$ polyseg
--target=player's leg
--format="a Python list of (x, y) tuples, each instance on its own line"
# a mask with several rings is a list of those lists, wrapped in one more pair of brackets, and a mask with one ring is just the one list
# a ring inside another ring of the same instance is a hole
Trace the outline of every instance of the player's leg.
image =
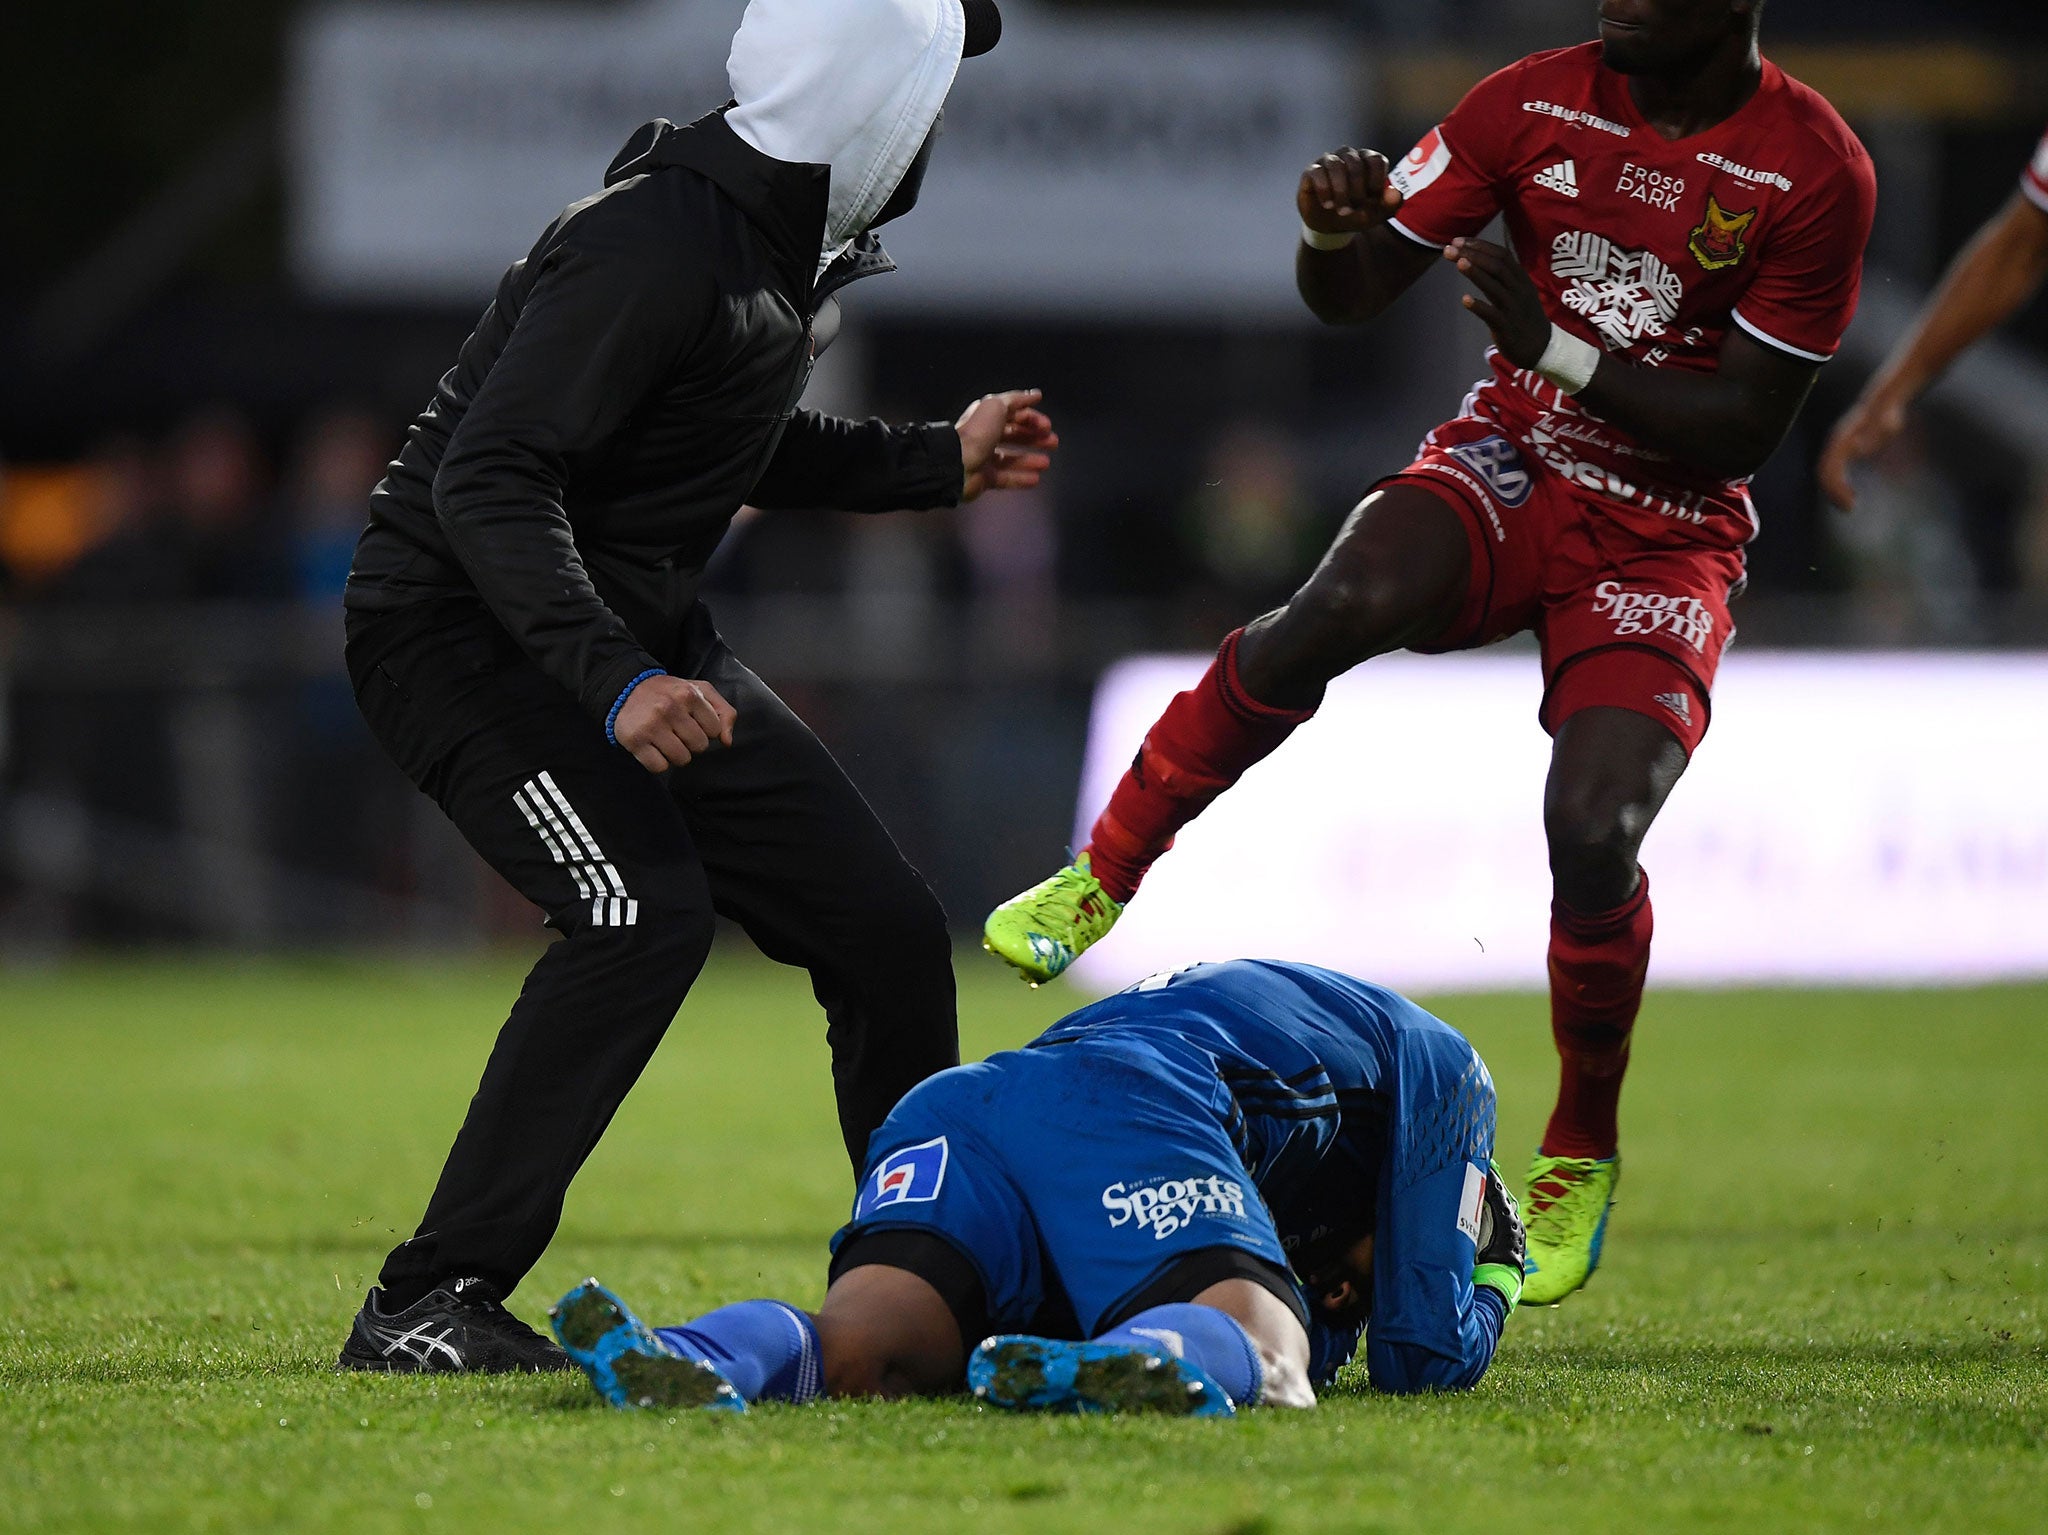
[(840, 1123), (849, 1159), (860, 1170), (871, 1134), (910, 1088), (959, 1061), (951, 945), (942, 908), (839, 765), (812, 732), (762, 681), (720, 644), (703, 670), (740, 714), (732, 748), (707, 755), (670, 777), (720, 911), (737, 920), (770, 958), (807, 969), (826, 1016)]
[(1709, 727), (1713, 678), (1733, 628), (1727, 602), (1742, 581), (1742, 557), (1732, 550), (1655, 548), (1620, 552), (1577, 588), (1558, 582), (1539, 623), (1547, 683), (1541, 718), (1555, 739), (1544, 807), (1553, 883), (1550, 967), (1553, 1032), (1561, 1060), (1559, 1098), (1525, 1184), (1528, 1234), (1528, 1301), (1552, 1304), (1583, 1284), (1601, 1260), (1619, 1169), (1617, 1108), (1648, 964), (1653, 922), (1649, 883), (1638, 862), (1643, 839)]
[(1137, 1346), (1164, 1338), (1178, 1340), (1178, 1351), (1194, 1360), (1228, 1389), (1239, 1384), (1239, 1361), (1254, 1363), (1241, 1350), (1248, 1344), (1257, 1365), (1232, 1395), (1262, 1405), (1307, 1408), (1316, 1405), (1308, 1377), (1309, 1345), (1307, 1333), (1296, 1310), (1281, 1299), (1270, 1284), (1244, 1278), (1230, 1278), (1202, 1287), (1189, 1301), (1153, 1305), (1097, 1337), (1096, 1343), (1128, 1341)]
[(919, 1272), (878, 1263), (849, 1268), (833, 1281), (816, 1321), (824, 1352), (825, 1389), (837, 1397), (886, 1397), (955, 1394), (962, 1389), (967, 1348), (953, 1307), (938, 1286)]
[(943, 1395), (960, 1390), (965, 1352), (953, 1313), (940, 1293), (915, 1272), (866, 1264), (834, 1282), (819, 1312), (811, 1314), (780, 1300), (758, 1299), (729, 1304), (684, 1324), (650, 1328), (619, 1297), (592, 1278), (575, 1287), (551, 1309), (550, 1318), (566, 1352), (586, 1373), (600, 1396), (615, 1406), (741, 1410), (758, 1400), (804, 1404), (820, 1397)]
[(1376, 490), (1355, 508), (1316, 570), (1287, 604), (1226, 637), (1211, 667), (1193, 688), (1176, 696), (1148, 733), (1073, 865), (995, 911), (984, 928), (987, 947), (1035, 981), (1054, 976), (1109, 929), (1153, 862), (1169, 848), (1176, 833), (1313, 714), (1329, 681), (1372, 656), (1438, 638), (1453, 626), (1467, 602), (1475, 562), (1466, 517), (1442, 496), (1417, 484), (1395, 481)]
[(1141, 742), (1137, 758), (1095, 824), (1089, 842), (1096, 876), (1113, 899), (1126, 902), (1176, 832), (1278, 745), (1319, 706), (1327, 682), (1368, 658), (1438, 636), (1452, 624), (1467, 594), (1471, 558), (1463, 520), (1441, 497), (1417, 486), (1397, 482), (1372, 493), (1354, 511), (1313, 574), (1288, 603), (1226, 638), (1213, 665), (1194, 689), (1177, 696)]
[(544, 1250), (556, 1227), (566, 1190), (659, 1041), (708, 954), (713, 928), (710, 898), (681, 818), (656, 780), (615, 748), (562, 691), (522, 661), (500, 666), (489, 642), (471, 656), (460, 640), (399, 651), (364, 677), (360, 698), (375, 734), (495, 869), (544, 910), (561, 937), (537, 960), (499, 1035), (416, 1235), (393, 1251), (358, 1320), (342, 1362), (364, 1368), (508, 1368), (483, 1345), (487, 1318), (477, 1318), (477, 1348), (427, 1346), (445, 1318), (479, 1309), (524, 1334), (539, 1361), (554, 1366), (567, 1362), (498, 1307)]
[(880, 1126), (848, 1224), (836, 1235), (825, 1303), (814, 1316), (777, 1300), (740, 1301), (676, 1327), (649, 1328), (593, 1280), (570, 1292), (551, 1314), (564, 1346), (604, 1398), (619, 1406), (654, 1404), (732, 1407), (759, 1400), (806, 1401), (822, 1393), (840, 1396), (938, 1394), (961, 1390), (967, 1347), (988, 1332), (992, 1316), (1010, 1325), (1039, 1311), (1043, 1298), (1038, 1237), (1028, 1209), (982, 1130), (999, 1116), (1006, 1075), (999, 1059), (929, 1077), (908, 1095)]
[(1643, 839), (1687, 763), (1685, 746), (1665, 725), (1643, 714), (1612, 706), (1588, 708), (1567, 718), (1558, 729), (1543, 804), (1553, 883), (1549, 964), (1553, 1034), (1560, 1058), (1559, 1095), (1526, 1185), (1530, 1236), (1528, 1300), (1550, 1305), (1579, 1287), (1598, 1265), (1619, 1170), (1617, 1107), (1647, 971), (1653, 924), (1648, 878), (1637, 861)]
[(1227, 1415), (1236, 1408), (1256, 1405), (1307, 1408), (1316, 1405), (1308, 1374), (1310, 1347), (1301, 1301), (1283, 1265), (1234, 1247), (1193, 1250), (1167, 1264), (1140, 1300), (1119, 1308), (1121, 1319), (1100, 1326), (1086, 1342), (1022, 1333), (984, 1339), (968, 1360), (968, 1385), (985, 1400), (1012, 1409), (1074, 1408), (1105, 1412), (1153, 1411), (1192, 1416)]

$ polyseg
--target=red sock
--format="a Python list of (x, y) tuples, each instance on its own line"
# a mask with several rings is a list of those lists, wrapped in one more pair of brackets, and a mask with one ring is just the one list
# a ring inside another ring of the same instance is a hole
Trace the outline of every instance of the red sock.
[(1151, 864), (1171, 846), (1175, 834), (1315, 712), (1277, 709), (1251, 698), (1239, 678), (1236, 658), (1241, 628), (1224, 639), (1214, 662), (1193, 689), (1177, 695), (1154, 724), (1091, 832), (1088, 848), (1092, 870), (1113, 900), (1129, 901)]
[(1641, 873), (1635, 894), (1613, 910), (1587, 915), (1554, 900), (1549, 953), (1553, 1034), (1561, 1059), (1560, 1094), (1542, 1141), (1544, 1155), (1603, 1158), (1614, 1156), (1618, 1146), (1617, 1105), (1629, 1054), (1631, 1033), (1642, 998), (1653, 925), (1647, 873)]

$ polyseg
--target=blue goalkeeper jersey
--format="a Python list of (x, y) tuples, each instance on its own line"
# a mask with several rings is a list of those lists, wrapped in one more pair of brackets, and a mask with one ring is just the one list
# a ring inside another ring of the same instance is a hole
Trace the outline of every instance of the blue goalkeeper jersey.
[[(1375, 1235), (1366, 1357), (1372, 1383), (1390, 1392), (1469, 1387), (1486, 1371), (1506, 1317), (1505, 1302), (1471, 1282), (1494, 1125), (1494, 1093), (1484, 1065), (1462, 1035), (1396, 993), (1334, 972), (1292, 962), (1232, 961), (1160, 975), (1066, 1017), (1025, 1048), (936, 1074), (909, 1092), (874, 1135), (851, 1218), (834, 1247), (872, 1232), (912, 1227), (941, 1237), (976, 1268), (993, 1331), (1017, 1330), (1059, 1296), (1086, 1337), (1114, 1324), (1181, 1255), (1232, 1246), (1283, 1268), (1321, 1233)], [(1341, 1328), (1307, 1306), (1316, 1380), (1326, 1380), (1357, 1347), (1358, 1328)]]
[(1295, 962), (1239, 960), (1194, 966), (1154, 977), (1060, 1019), (1027, 1048), (1046, 1048), (1085, 1038), (1100, 1042), (1129, 1040), (1194, 1075), (1213, 1078), (1212, 1102), (1284, 1234), (1298, 1241), (1325, 1205), (1326, 1164), (1333, 1155), (1376, 1180), (1384, 1169), (1392, 1135), (1405, 1184), (1453, 1164), (1490, 1158), (1494, 1095), (1484, 1064), (1459, 1033), (1400, 994), (1338, 972)]
[[(1046, 1050), (1086, 1039), (1099, 1048), (1125, 1046), (1154, 1058), (1186, 1087), (1206, 1097), (1263, 1197), (1289, 1256), (1328, 1230), (1354, 1227), (1362, 1197), (1371, 1204), (1376, 1242), (1369, 1358), (1376, 1376), (1411, 1378), (1417, 1374), (1416, 1349), (1443, 1366), (1442, 1384), (1467, 1384), (1463, 1374), (1490, 1358), (1499, 1321), (1475, 1306), (1471, 1280), (1478, 1199), (1494, 1148), (1495, 1093), (1484, 1063), (1461, 1034), (1400, 994), (1338, 972), (1295, 962), (1237, 960), (1158, 975), (1065, 1017), (1027, 1047)], [(1425, 1359), (1424, 1376), (1442, 1373)]]

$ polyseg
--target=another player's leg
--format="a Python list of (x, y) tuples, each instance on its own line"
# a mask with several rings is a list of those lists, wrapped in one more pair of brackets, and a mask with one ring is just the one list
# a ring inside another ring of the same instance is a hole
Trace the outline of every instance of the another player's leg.
[(1687, 764), (1685, 745), (1655, 718), (1623, 708), (1595, 706), (1572, 715), (1558, 728), (1544, 801), (1554, 891), (1549, 959), (1553, 1030), (1561, 1062), (1559, 1096), (1525, 1186), (1528, 1245), (1526, 1301), (1552, 1305), (1583, 1285), (1599, 1263), (1619, 1172), (1617, 1106), (1648, 964), (1652, 925), (1648, 880), (1636, 859), (1645, 834)]
[[(338, 1359), (344, 1368), (386, 1371), (492, 1371), (570, 1368), (562, 1352), (502, 1305), (549, 1243), (570, 1182), (663, 1035), (708, 954), (714, 928), (710, 898), (681, 818), (654, 778), (606, 742), (562, 691), (524, 663), (502, 668), (490, 689), (491, 717), (442, 750), (440, 713), (476, 708), (459, 689), (476, 685), (458, 645), (451, 656), (389, 657), (364, 686), (362, 705), (375, 733), (493, 866), (547, 914), (562, 939), (542, 953), (509, 1013), (415, 1235), (390, 1253)], [(395, 667), (407, 690), (385, 677)]]
[(1171, 846), (1175, 834), (1313, 714), (1329, 681), (1369, 657), (1439, 637), (1451, 626), (1467, 596), (1472, 558), (1464, 521), (1441, 497), (1417, 486), (1397, 483), (1376, 490), (1356, 508), (1314, 574), (1287, 604), (1226, 637), (1212, 665), (1195, 687), (1176, 696), (1148, 733), (1074, 863), (992, 912), (984, 931), (986, 946), (1036, 983), (1058, 974), (1112, 926), (1153, 862)]
[(825, 1013), (839, 1119), (847, 1154), (857, 1173), (863, 1167), (870, 1135), (911, 1087), (959, 1061), (952, 946), (943, 908), (826, 748), (794, 713), (729, 651), (719, 646), (702, 669), (743, 717), (732, 748), (708, 755), (670, 777), (720, 913), (736, 920), (769, 958), (806, 969)]

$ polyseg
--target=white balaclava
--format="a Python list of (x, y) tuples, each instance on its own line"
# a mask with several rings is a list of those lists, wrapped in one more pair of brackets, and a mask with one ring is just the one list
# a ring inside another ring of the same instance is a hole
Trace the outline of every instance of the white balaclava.
[(967, 24), (959, 0), (750, 0), (732, 45), (727, 71), (735, 104), (725, 121), (744, 142), (776, 160), (827, 165), (832, 173), (820, 271), (871, 224), (909, 168), (931, 130), (961, 62)]

